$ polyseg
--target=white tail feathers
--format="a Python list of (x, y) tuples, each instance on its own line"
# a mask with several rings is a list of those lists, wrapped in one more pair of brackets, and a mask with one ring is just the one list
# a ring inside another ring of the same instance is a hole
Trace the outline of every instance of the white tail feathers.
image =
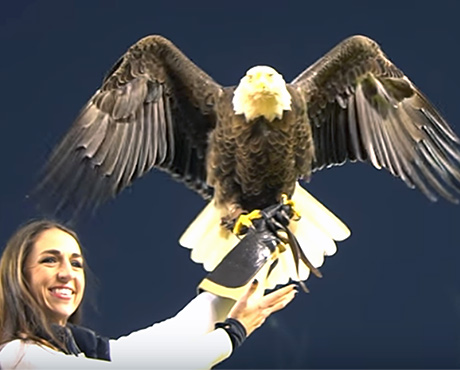
[[(350, 231), (341, 221), (297, 183), (293, 198), (295, 210), (302, 216), (299, 221), (291, 221), (289, 228), (295, 235), (305, 255), (314, 267), (320, 267), (324, 261), (324, 256), (332, 256), (337, 250), (335, 241), (342, 241), (350, 235)], [(202, 263), (206, 271), (212, 271), (228, 253), (239, 241), (237, 237), (220, 225), (221, 217), (225, 214), (216, 207), (214, 201), (211, 201), (194, 220), (181, 237), (179, 242), (183, 246), (192, 250), (191, 259), (197, 263)], [(267, 269), (262, 269), (256, 277), (261, 286), (265, 280), (265, 288), (273, 288), (279, 284), (286, 284), (291, 279), (296, 281), (301, 280), (307, 280), (310, 270), (304, 263), (300, 263), (298, 276), (290, 246), (286, 246), (286, 250), (279, 254), (278, 262), (266, 279)]]
[(189, 226), (180, 238), (179, 243), (186, 248), (192, 249), (191, 254), (191, 258), (194, 262), (203, 264), (205, 270), (212, 271), (228, 253), (240, 240), (235, 235), (221, 226), (221, 219), (224, 215), (221, 209), (216, 207), (213, 199), (200, 213)]

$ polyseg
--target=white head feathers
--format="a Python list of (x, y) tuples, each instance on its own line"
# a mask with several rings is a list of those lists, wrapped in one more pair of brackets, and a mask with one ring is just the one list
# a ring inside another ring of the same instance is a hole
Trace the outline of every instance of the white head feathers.
[(248, 70), (246, 74), (241, 80), (234, 92), (234, 96), (232, 101), (235, 114), (243, 114), (248, 122), (263, 115), (268, 121), (272, 121), (276, 118), (281, 119), (284, 110), (291, 110), (291, 97), (286, 87), (286, 84), (281, 74), (269, 66), (255, 66)]

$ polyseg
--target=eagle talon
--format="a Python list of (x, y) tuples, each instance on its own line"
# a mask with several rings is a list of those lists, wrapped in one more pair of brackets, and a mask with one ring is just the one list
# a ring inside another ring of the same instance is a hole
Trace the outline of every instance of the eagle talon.
[(233, 232), (235, 235), (239, 235), (245, 232), (246, 229), (252, 227), (253, 225), (252, 220), (261, 218), (262, 216), (261, 211), (259, 210), (255, 210), (247, 214), (241, 214), (236, 220), (233, 228)]
[(291, 218), (295, 221), (296, 221), (300, 220), (301, 216), (296, 210), (294, 205), (295, 205), (294, 201), (293, 200), (288, 198), (287, 194), (283, 193), (282, 195), (281, 193), (281, 202), (282, 204), (290, 206), (293, 214)]
[(228, 217), (222, 217), (221, 220), (221, 226), (222, 226), (230, 231), (232, 231), (235, 224), (235, 219), (233, 219), (227, 216)]

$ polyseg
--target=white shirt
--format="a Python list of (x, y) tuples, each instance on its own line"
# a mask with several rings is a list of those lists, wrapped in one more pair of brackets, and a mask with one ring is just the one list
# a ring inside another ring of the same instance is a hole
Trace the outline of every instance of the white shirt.
[(232, 353), (232, 345), (228, 334), (222, 329), (214, 330), (214, 324), (225, 319), (231, 306), (231, 301), (206, 292), (200, 294), (174, 317), (149, 327), (119, 338), (110, 340), (110, 352), (111, 362), (86, 358), (82, 353), (78, 356), (68, 355), (37, 343), (18, 340), (11, 341), (4, 346), (0, 352), (0, 369), (148, 369), (208, 369), (227, 358)]

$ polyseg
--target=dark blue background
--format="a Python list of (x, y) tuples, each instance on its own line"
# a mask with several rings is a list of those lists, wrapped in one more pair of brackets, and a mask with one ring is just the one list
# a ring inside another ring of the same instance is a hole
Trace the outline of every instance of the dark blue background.
[[(82, 106), (98, 87), (105, 72), (131, 44), (147, 34), (161, 34), (169, 38), (203, 69), (223, 85), (235, 85), (248, 68), (257, 64), (273, 65), (289, 81), (341, 40), (353, 34), (364, 34), (378, 41), (387, 54), (433, 101), (458, 133), (460, 129), (459, 81), (460, 1), (419, 2), (387, 1), (314, 2), (310, 1), (203, 1), (54, 1), (3, 1), (0, 6), (0, 121), (2, 133), (0, 137), (0, 239), (4, 242), (21, 222), (38, 215), (26, 197), (34, 185), (39, 171), (51, 149), (66, 131)], [(316, 173), (308, 189), (351, 227), (353, 237), (339, 245), (338, 253), (327, 260), (322, 269), (324, 279), (309, 279), (310, 294), (300, 294), (288, 308), (272, 317), (220, 368), (451, 368), (460, 366), (460, 249), (460, 208), (443, 201), (432, 204), (418, 192), (409, 189), (398, 179), (364, 164), (348, 165)], [(204, 275), (202, 268), (189, 260), (189, 251), (178, 246), (177, 239), (204, 204), (200, 197), (160, 172), (153, 171), (77, 227), (91, 266), (100, 283), (91, 295), (98, 311), (87, 305), (86, 323), (106, 336), (119, 336), (170, 316), (194, 296), (195, 287)]]

